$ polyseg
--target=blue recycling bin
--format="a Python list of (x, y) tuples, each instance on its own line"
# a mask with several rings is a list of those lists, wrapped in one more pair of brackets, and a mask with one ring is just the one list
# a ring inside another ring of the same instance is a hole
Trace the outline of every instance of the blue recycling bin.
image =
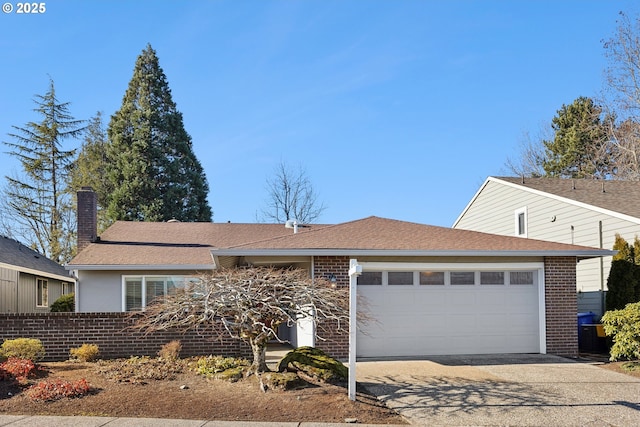
[(586, 313), (578, 313), (577, 316), (578, 339), (579, 348), (583, 347), (582, 346), (582, 337), (581, 335), (582, 325), (591, 324), (595, 324), (595, 313), (591, 312)]

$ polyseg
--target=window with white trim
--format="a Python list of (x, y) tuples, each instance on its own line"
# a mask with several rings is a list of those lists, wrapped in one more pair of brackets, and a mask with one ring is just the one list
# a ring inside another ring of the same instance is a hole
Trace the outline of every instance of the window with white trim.
[(37, 278), (36, 301), (36, 307), (48, 307), (48, 281), (45, 279)]
[(123, 276), (123, 311), (133, 311), (142, 310), (156, 298), (162, 296), (169, 294), (179, 288), (184, 288), (186, 283), (199, 280), (190, 276), (159, 276)]
[(515, 235), (519, 237), (527, 237), (528, 233), (527, 214), (527, 207), (522, 207), (524, 208), (517, 209), (514, 214), (515, 220)]
[(73, 284), (68, 283), (66, 282), (62, 282), (61, 285), (61, 291), (63, 295), (69, 294), (74, 292), (74, 289)]

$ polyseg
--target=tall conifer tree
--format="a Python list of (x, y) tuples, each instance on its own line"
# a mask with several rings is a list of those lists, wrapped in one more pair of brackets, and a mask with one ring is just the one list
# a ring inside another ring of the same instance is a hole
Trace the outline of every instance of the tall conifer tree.
[(75, 150), (63, 150), (63, 143), (65, 139), (78, 137), (84, 129), (82, 120), (76, 120), (68, 111), (69, 102), (63, 103), (57, 99), (53, 80), (50, 80), (49, 91), (44, 95), (36, 95), (34, 111), (41, 117), (40, 121), (27, 123), (24, 127), (12, 126), (17, 131), (9, 135), (13, 141), (4, 143), (11, 149), (10, 154), (19, 159), (23, 172), (21, 176), (6, 177), (7, 183), (4, 193), (6, 208), (4, 214), (11, 216), (14, 223), (16, 237), (56, 262), (68, 261), (72, 255), (74, 247), (73, 238), (73, 218), (70, 200), (66, 185), (68, 170), (75, 156)]
[(159, 63), (156, 53), (148, 44), (137, 60), (132, 77), (120, 108), (112, 117), (108, 129), (110, 144), (108, 150), (108, 176), (113, 188), (109, 200), (108, 215), (111, 220), (164, 221), (172, 219), (183, 221), (210, 221), (212, 213), (207, 201), (208, 186), (202, 166), (193, 153), (191, 138), (184, 128), (182, 116), (173, 101), (166, 77)]

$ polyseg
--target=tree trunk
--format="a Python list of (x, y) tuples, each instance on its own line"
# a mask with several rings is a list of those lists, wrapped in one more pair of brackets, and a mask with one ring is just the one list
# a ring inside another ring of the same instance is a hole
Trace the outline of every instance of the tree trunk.
[(253, 357), (253, 361), (246, 375), (250, 375), (270, 371), (266, 363), (266, 350), (267, 340), (262, 338), (257, 337), (250, 339), (250, 343), (252, 350)]

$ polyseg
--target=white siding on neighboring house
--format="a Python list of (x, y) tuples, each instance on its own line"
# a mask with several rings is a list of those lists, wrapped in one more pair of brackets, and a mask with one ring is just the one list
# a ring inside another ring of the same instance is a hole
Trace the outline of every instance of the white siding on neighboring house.
[[(515, 212), (525, 208), (527, 213), (527, 238), (608, 249), (612, 249), (616, 233), (621, 235), (631, 244), (636, 235), (640, 235), (640, 220), (634, 222), (612, 212), (608, 214), (601, 209), (594, 209), (544, 193), (537, 192), (502, 181), (489, 179), (453, 225), (453, 228), (472, 230), (505, 235), (516, 235)], [(579, 311), (593, 311), (602, 315), (602, 289), (606, 290), (606, 283), (610, 269), (611, 257), (579, 261), (577, 268), (577, 286)]]

